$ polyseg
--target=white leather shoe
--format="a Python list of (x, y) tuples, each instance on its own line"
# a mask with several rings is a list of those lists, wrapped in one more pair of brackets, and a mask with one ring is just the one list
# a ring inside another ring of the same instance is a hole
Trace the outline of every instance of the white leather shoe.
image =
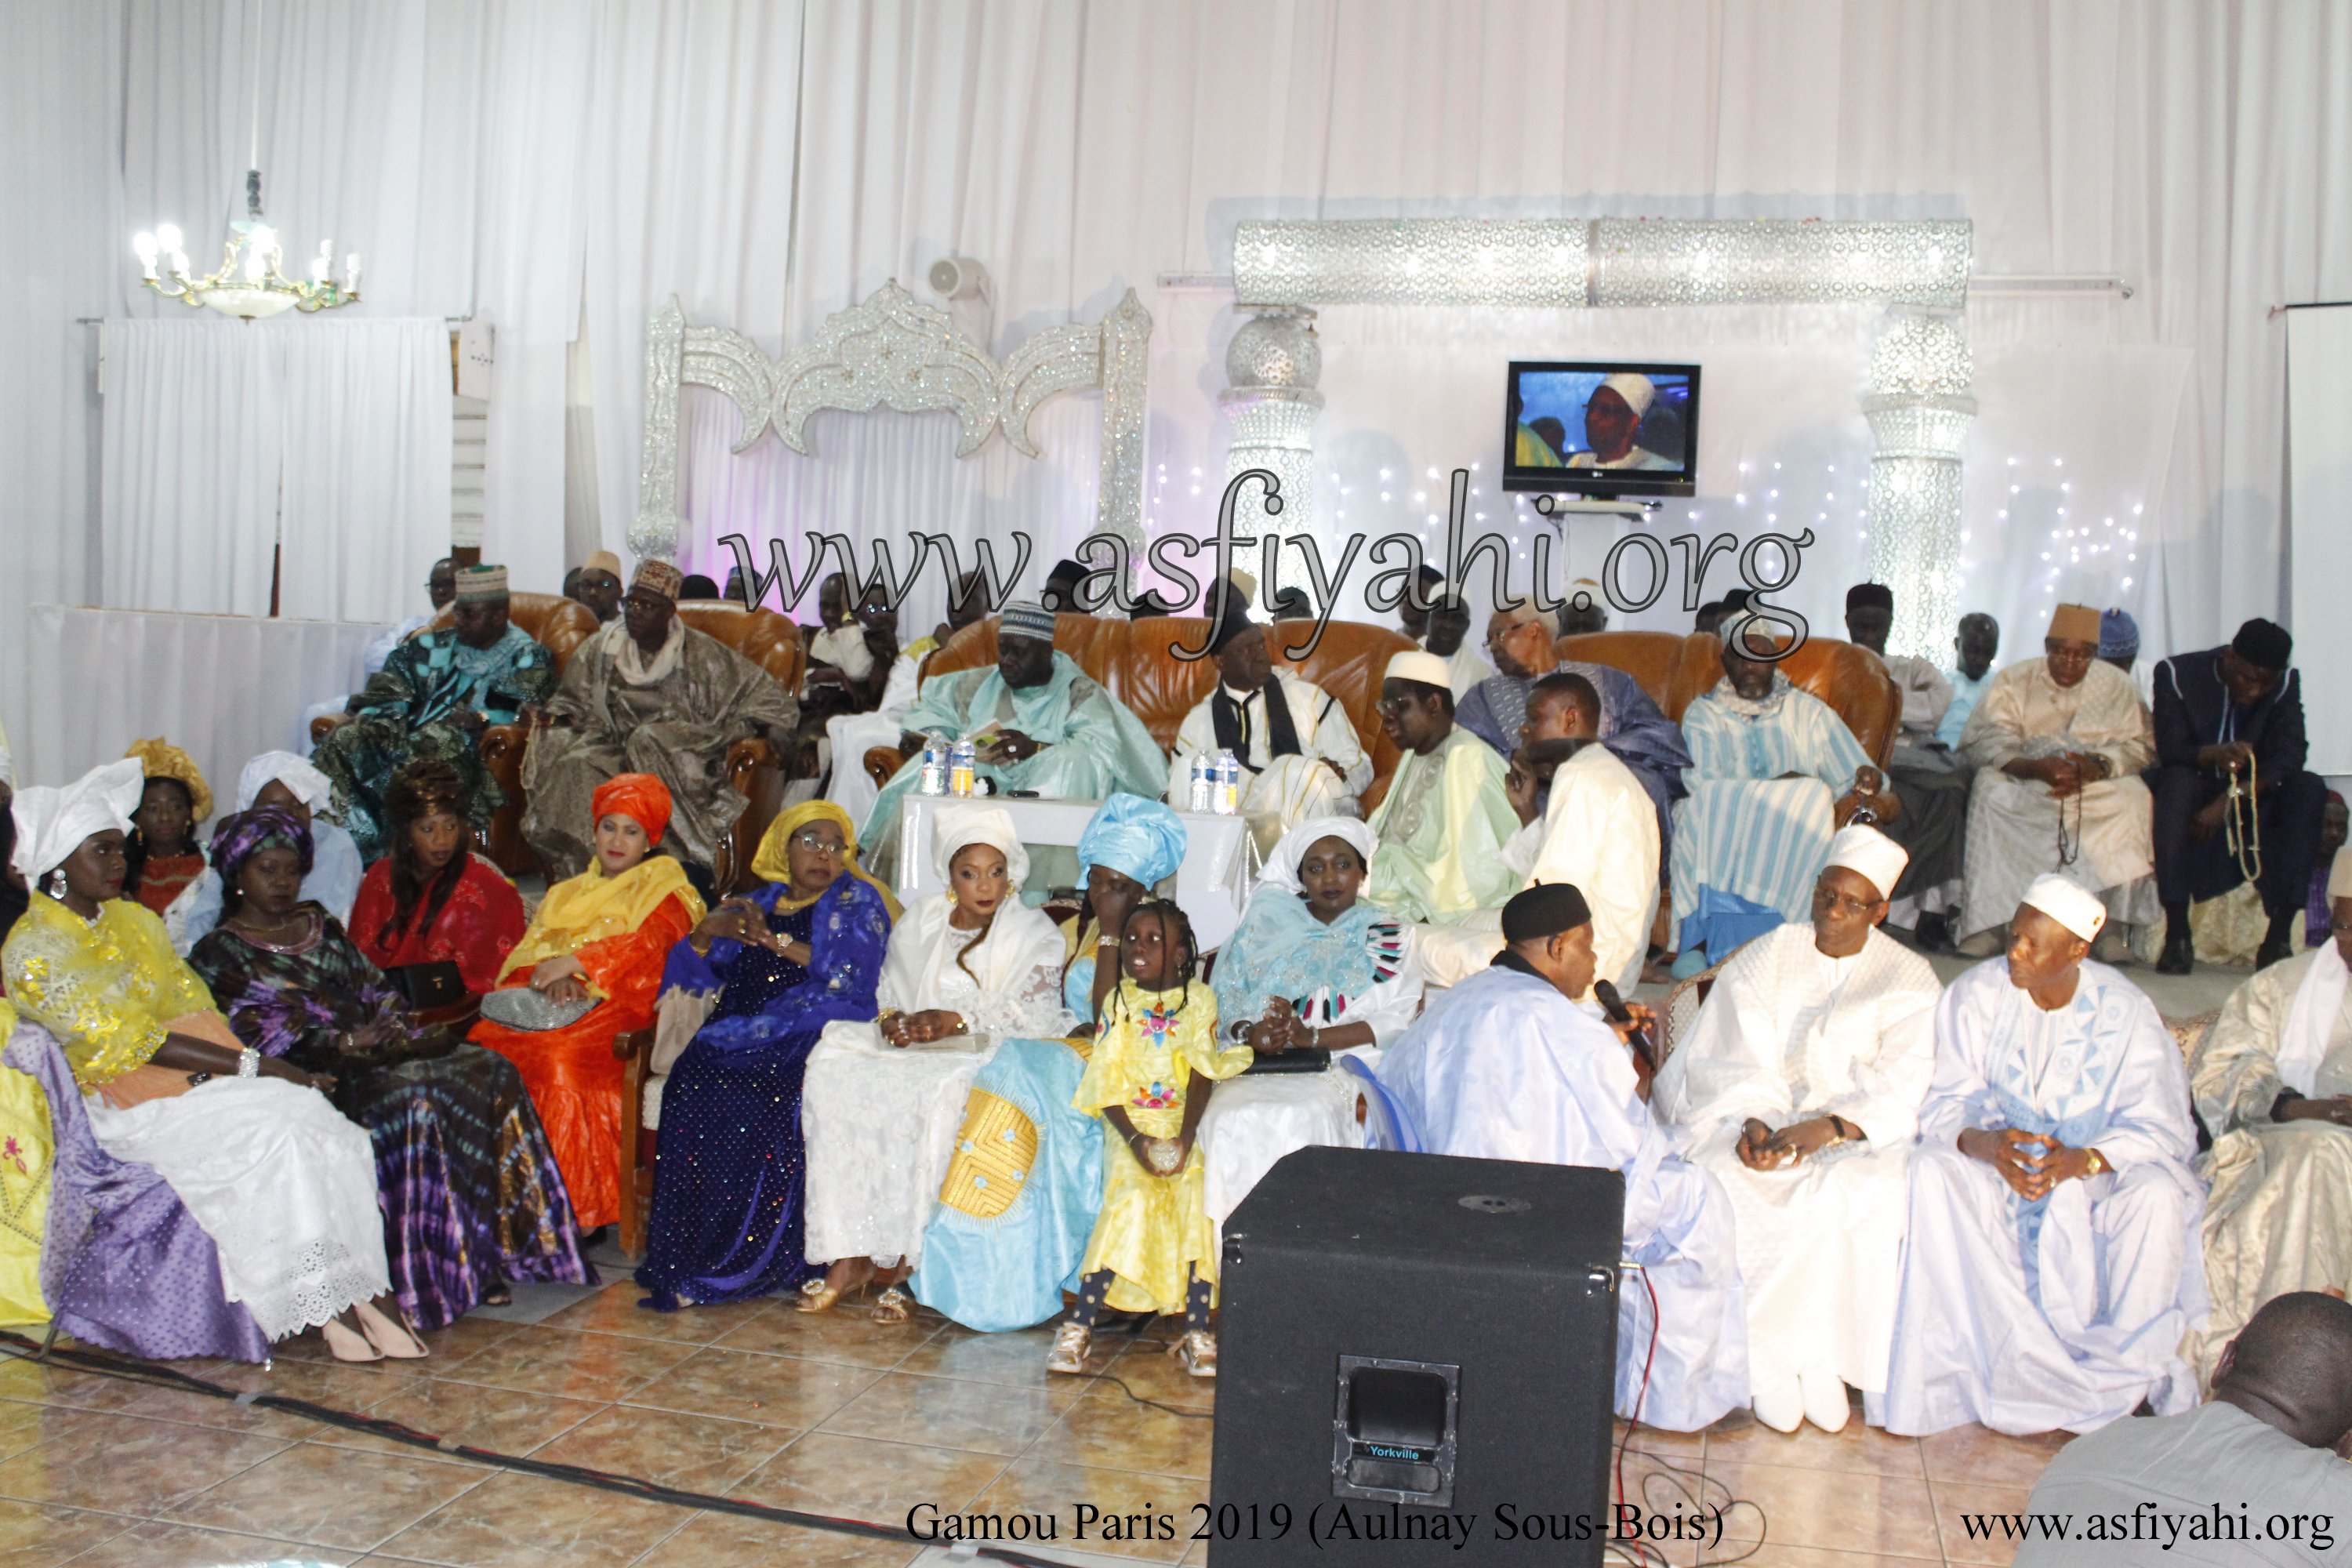
[(1851, 1413), (1846, 1386), (1837, 1375), (1826, 1371), (1808, 1371), (1799, 1374), (1804, 1416), (1823, 1431), (1833, 1434), (1842, 1431), (1846, 1425)]
[(1752, 1404), (1756, 1419), (1775, 1430), (1784, 1433), (1793, 1433), (1803, 1424), (1806, 1413), (1804, 1392), (1798, 1379), (1790, 1378), (1768, 1384), (1760, 1381), (1754, 1384)]

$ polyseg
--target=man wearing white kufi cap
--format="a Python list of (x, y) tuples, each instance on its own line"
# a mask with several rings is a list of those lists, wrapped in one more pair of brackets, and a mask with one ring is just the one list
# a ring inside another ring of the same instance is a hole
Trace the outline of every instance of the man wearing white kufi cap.
[(1588, 398), (1584, 416), (1585, 439), (1590, 449), (1573, 454), (1566, 465), (1572, 468), (1656, 470), (1679, 470), (1684, 464), (1637, 446), (1634, 439), (1642, 420), (1655, 399), (1655, 384), (1647, 377), (1629, 371), (1607, 376)]
[(1853, 825), (1837, 833), (1812, 894), (1812, 921), (1781, 925), (1740, 948), (1722, 969), (1692, 1028), (1658, 1074), (1652, 1104), (1675, 1128), (1687, 1158), (1715, 1173), (1734, 1202), (1740, 1271), (1746, 1287), (1753, 1405), (1759, 1420), (1790, 1432), (1808, 1417), (1832, 1432), (1846, 1423), (1849, 1384), (1874, 1399), (1884, 1395), (1899, 1288), (1909, 1159), (1920, 1104), (1935, 1065), (1934, 1007), (1941, 988), (1928, 962), (1877, 929), (1907, 855), (1874, 826)]
[(2323, 945), (2258, 972), (2238, 987), (2198, 1047), (2189, 1070), (2198, 1109), (2216, 1141), (2200, 1166), (2210, 1187), (2202, 1238), (2212, 1316), (2184, 1349), (2201, 1379), (2210, 1379), (2221, 1352), (2266, 1300), (2298, 1290), (2344, 1292), (2352, 1286), (2352, 848), (2338, 850), (2327, 883), (2333, 936)]
[(1936, 1072), (1919, 1117), (1903, 1282), (1884, 1417), (1891, 1433), (1923, 1436), (1973, 1421), (2004, 1432), (2091, 1431), (2145, 1405), (2161, 1415), (2195, 1405), (2197, 1383), (2179, 1352), (2184, 1332), (2204, 1321), (2206, 1295), (2199, 1234), (2205, 1191), (2190, 1168), (2196, 1143), (2181, 1053), (2147, 998), (2115, 971), (2086, 957), (2107, 913), (2098, 895), (2060, 876), (2035, 879), (2011, 918), (2008, 954), (1967, 971), (1947, 989), (1936, 1011)]
[(1451, 923), (1477, 910), (1502, 904), (1518, 888), (1518, 879), (1505, 861), (1503, 847), (1519, 826), (1504, 787), (1505, 763), (1492, 749), (1454, 721), (1454, 698), (1445, 659), (1424, 650), (1396, 653), (1386, 668), (1379, 706), (1383, 729), (1404, 753), (1369, 825), (1379, 839), (1362, 897), (1405, 920)]

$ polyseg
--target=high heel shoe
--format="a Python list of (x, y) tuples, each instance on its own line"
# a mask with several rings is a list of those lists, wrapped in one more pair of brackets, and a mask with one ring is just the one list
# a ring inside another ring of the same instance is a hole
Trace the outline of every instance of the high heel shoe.
[(349, 1363), (369, 1363), (383, 1359), (383, 1352), (361, 1335), (338, 1321), (331, 1320), (321, 1326), (321, 1336), (334, 1359)]
[(404, 1326), (396, 1322), (369, 1303), (356, 1304), (354, 1315), (369, 1342), (383, 1355), (395, 1359), (423, 1359), (428, 1354), (427, 1349)]

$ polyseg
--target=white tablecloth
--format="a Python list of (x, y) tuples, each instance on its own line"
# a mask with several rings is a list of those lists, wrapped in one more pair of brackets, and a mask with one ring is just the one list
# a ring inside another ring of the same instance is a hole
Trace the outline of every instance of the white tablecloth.
[(215, 792), (217, 812), (231, 809), (236, 776), (247, 758), (276, 748), (309, 755), (306, 707), (359, 689), (366, 647), (389, 628), (373, 625), (36, 605), (29, 608), (32, 670), (29, 731), (13, 737), (19, 784), (58, 784), (122, 754), (134, 740), (160, 735), (190, 752)]
[[(1186, 858), (1177, 872), (1175, 896), (1191, 922), (1202, 952), (1214, 951), (1237, 926), (1254, 878), (1253, 844), (1244, 817), (1178, 813), (1189, 837)], [(901, 837), (898, 856), (898, 896), (905, 905), (945, 889), (933, 864), (932, 826), (941, 807), (967, 803), (950, 797), (910, 794), (904, 797)], [(1024, 846), (1075, 846), (1100, 802), (990, 797), (983, 803), (1000, 806), (1007, 812)]]

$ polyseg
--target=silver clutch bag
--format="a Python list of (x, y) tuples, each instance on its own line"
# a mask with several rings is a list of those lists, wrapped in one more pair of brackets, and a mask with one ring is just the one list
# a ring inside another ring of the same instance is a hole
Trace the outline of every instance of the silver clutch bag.
[(482, 1016), (505, 1026), (526, 1032), (542, 1032), (562, 1028), (583, 1018), (598, 1005), (593, 997), (570, 1002), (553, 1002), (537, 989), (526, 985), (497, 989), (484, 996), (480, 1009)]

